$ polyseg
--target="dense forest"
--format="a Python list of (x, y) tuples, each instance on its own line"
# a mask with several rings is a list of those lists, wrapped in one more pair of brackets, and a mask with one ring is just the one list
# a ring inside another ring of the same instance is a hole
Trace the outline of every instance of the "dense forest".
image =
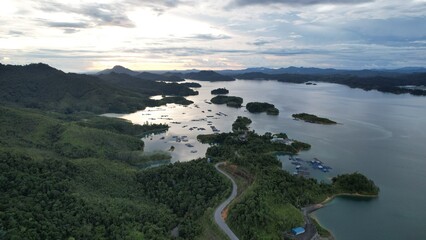
[(254, 113), (258, 113), (265, 112), (269, 115), (277, 115), (279, 114), (279, 110), (272, 104), (264, 102), (249, 102), (251, 103), (247, 103), (246, 108), (249, 112)]
[(243, 103), (243, 99), (241, 97), (231, 96), (218, 95), (218, 96), (213, 97), (211, 100), (212, 103), (217, 104), (225, 104), (229, 107), (240, 108), (242, 103)]
[(123, 158), (131, 153), (142, 153), (143, 142), (137, 137), (147, 131), (167, 129), (168, 125), (150, 125), (136, 126), (127, 121), (96, 116), (88, 113), (68, 115), (41, 112), (37, 110), (0, 107), (0, 193), (0, 234), (6, 239), (171, 239), (171, 229), (178, 227), (180, 239), (192, 239), (199, 234), (203, 226), (197, 222), (206, 209), (215, 205), (229, 189), (229, 183), (215, 171), (214, 167), (204, 160), (200, 160), (150, 169), (140, 169), (133, 164), (150, 159), (140, 158), (136, 154), (134, 159)]
[(218, 88), (216, 89), (211, 90), (211, 94), (215, 95), (224, 94), (228, 94), (229, 92), (230, 91), (225, 88)]
[(232, 125), (232, 130), (235, 132), (241, 131), (245, 131), (249, 130), (248, 125), (250, 125), (252, 122), (252, 120), (246, 117), (238, 116), (234, 123)]

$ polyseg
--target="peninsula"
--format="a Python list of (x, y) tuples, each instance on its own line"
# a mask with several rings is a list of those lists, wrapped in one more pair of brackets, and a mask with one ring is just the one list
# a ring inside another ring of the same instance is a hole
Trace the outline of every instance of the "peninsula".
[[(327, 236), (327, 231), (317, 225), (315, 229), (312, 224), (317, 224), (305, 212), (304, 207), (315, 205), (335, 196), (343, 194), (357, 195), (361, 194), (373, 197), (378, 195), (379, 189), (371, 180), (359, 173), (343, 174), (333, 178), (330, 184), (319, 182), (315, 179), (297, 176), (283, 170), (280, 162), (276, 157), (276, 152), (291, 154), (296, 154), (300, 151), (309, 150), (310, 144), (295, 141), (290, 144), (273, 142), (273, 133), (267, 133), (260, 135), (248, 130), (248, 126), (252, 120), (239, 116), (233, 125), (233, 131), (228, 133), (201, 135), (197, 137), (200, 142), (212, 145), (207, 150), (206, 156), (214, 162), (228, 161), (229, 167), (224, 170), (235, 179), (241, 190), (235, 201), (231, 202), (227, 211), (226, 222), (239, 239), (281, 239), (283, 232), (288, 233), (295, 227), (309, 225), (309, 229), (313, 229), (312, 236), (318, 233)], [(288, 137), (283, 132), (279, 136)]]

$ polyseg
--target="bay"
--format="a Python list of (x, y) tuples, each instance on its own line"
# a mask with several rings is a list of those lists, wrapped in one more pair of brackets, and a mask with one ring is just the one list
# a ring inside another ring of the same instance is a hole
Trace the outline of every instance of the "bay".
[[(188, 97), (195, 103), (187, 107), (170, 104), (164, 107), (154, 108), (118, 116), (136, 123), (168, 123), (171, 127), (167, 133), (145, 137), (145, 151), (161, 150), (166, 151), (173, 145), (172, 162), (185, 161), (204, 156), (207, 147), (196, 140), (198, 134), (213, 133), (207, 121), (220, 130), (226, 132), (231, 130), (231, 125), (237, 116), (246, 116), (253, 120), (251, 126), (257, 133), (272, 132), (285, 132), (292, 138), (312, 144), (310, 151), (300, 153), (299, 157), (303, 159), (318, 158), (333, 168), (330, 173), (314, 172), (312, 176), (325, 181), (338, 174), (348, 173), (357, 171), (374, 180), (381, 190), (379, 198), (370, 200), (359, 200), (344, 198), (337, 198), (315, 213), (322, 225), (331, 230), (337, 239), (426, 239), (426, 167), (426, 98), (407, 95), (397, 95), (349, 88), (338, 84), (320, 83), (314, 85), (294, 84), (271, 81), (260, 81), (239, 80), (232, 82), (210, 82), (190, 81), (200, 83), (202, 87), (198, 96)], [(280, 110), (279, 116), (272, 116), (248, 113), (244, 108), (236, 109), (208, 103), (212, 96), (210, 90), (224, 86), (230, 91), (229, 95), (242, 97), (245, 103), (253, 101), (270, 102)], [(340, 124), (328, 126), (313, 124), (293, 120), (291, 114), (302, 112), (310, 113), (336, 121)], [(285, 156), (280, 156), (284, 169), (293, 172), (292, 166)], [(177, 142), (175, 137), (187, 136), (188, 142)]]

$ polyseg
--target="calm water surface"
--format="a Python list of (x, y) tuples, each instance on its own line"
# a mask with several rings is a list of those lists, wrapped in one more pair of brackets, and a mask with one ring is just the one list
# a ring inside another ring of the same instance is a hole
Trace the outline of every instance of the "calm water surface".
[[(373, 91), (368, 92), (335, 84), (319, 83), (315, 86), (281, 83), (274, 81), (252, 81), (238, 80), (234, 82), (198, 82), (203, 86), (198, 96), (188, 97), (196, 103), (187, 107), (172, 105), (148, 109), (135, 113), (119, 116), (141, 124), (147, 122), (160, 123), (168, 123), (171, 127), (167, 133), (144, 138), (146, 151), (161, 150), (167, 151), (172, 145), (176, 148), (172, 153), (172, 161), (186, 161), (199, 157), (203, 157), (208, 146), (199, 143), (196, 139), (196, 135), (213, 132), (206, 122), (211, 121), (219, 130), (227, 132), (231, 130), (231, 125), (238, 115), (246, 116), (253, 120), (251, 127), (259, 133), (270, 132), (285, 132), (292, 138), (312, 144), (312, 150), (299, 154), (302, 159), (311, 159), (315, 156), (334, 168), (330, 173), (315, 172), (313, 176), (326, 181), (337, 174), (358, 171), (373, 179), (381, 190), (379, 198), (372, 200), (357, 200), (345, 198), (337, 198), (314, 214), (322, 224), (332, 231), (337, 239), (347, 240), (372, 239), (426, 239), (426, 97), (386, 94)], [(230, 95), (243, 97), (245, 103), (252, 101), (264, 101), (272, 103), (280, 110), (280, 116), (269, 116), (265, 114), (253, 114), (246, 112), (244, 108), (235, 109), (220, 105), (209, 104), (204, 101), (211, 99), (210, 90), (219, 87), (225, 87), (230, 90)], [(312, 124), (293, 120), (291, 114), (305, 112), (329, 118), (340, 123), (339, 125), (327, 126)], [(293, 172), (293, 167), (289, 162), (287, 157), (282, 156), (283, 168)], [(177, 142), (173, 136), (188, 136), (188, 142)], [(186, 143), (191, 143), (195, 147), (187, 147)], [(218, 116), (219, 111), (227, 115)], [(189, 131), (192, 126), (195, 130)]]

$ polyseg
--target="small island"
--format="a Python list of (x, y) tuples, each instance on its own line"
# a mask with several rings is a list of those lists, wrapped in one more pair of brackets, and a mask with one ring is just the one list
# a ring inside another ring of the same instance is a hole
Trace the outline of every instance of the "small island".
[(279, 110), (272, 104), (264, 102), (251, 102), (246, 105), (247, 110), (251, 113), (258, 113), (265, 112), (269, 115), (277, 115), (279, 114)]
[(333, 125), (338, 123), (329, 119), (316, 116), (316, 115), (304, 113), (300, 113), (298, 114), (293, 114), (292, 116), (293, 118), (302, 120), (306, 122), (319, 124), (328, 125)]
[(215, 89), (211, 91), (211, 94), (215, 95), (224, 94), (228, 94), (229, 92), (230, 91), (225, 88), (218, 88), (216, 89)]
[(217, 104), (225, 104), (229, 107), (240, 108), (242, 103), (243, 103), (243, 99), (241, 97), (231, 96), (227, 96), (220, 95), (213, 97), (211, 100), (212, 103)]

